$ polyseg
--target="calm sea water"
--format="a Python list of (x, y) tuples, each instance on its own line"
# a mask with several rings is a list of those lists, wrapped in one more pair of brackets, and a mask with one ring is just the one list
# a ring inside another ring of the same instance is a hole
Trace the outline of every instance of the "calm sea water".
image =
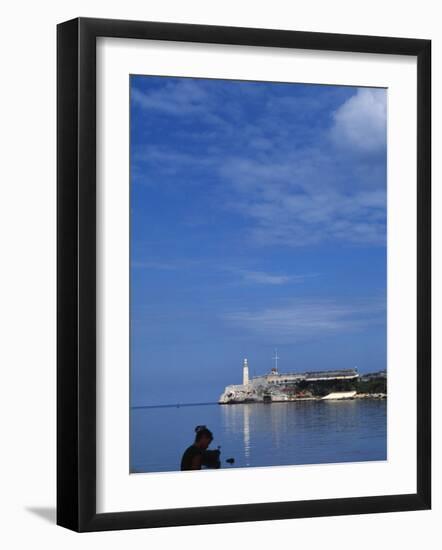
[[(181, 456), (186, 447), (193, 442), (195, 425), (206, 424), (215, 436), (210, 448), (221, 446), (222, 468), (291, 465), (382, 460), (387, 459), (386, 438), (386, 400), (352, 400), (338, 402), (317, 402), (313, 401), (290, 403), (220, 405), (216, 404), (168, 407), (138, 408), (131, 410), (131, 472), (175, 471), (180, 469)], [(233, 467), (224, 461), (231, 456), (236, 460)]]

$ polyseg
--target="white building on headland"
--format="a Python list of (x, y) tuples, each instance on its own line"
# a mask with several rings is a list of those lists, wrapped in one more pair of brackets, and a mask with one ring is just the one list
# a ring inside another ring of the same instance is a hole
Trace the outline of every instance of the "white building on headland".
[(310, 382), (330, 381), (339, 380), (351, 380), (359, 378), (359, 374), (356, 368), (325, 371), (318, 371), (279, 373), (278, 368), (278, 356), (275, 349), (275, 365), (268, 374), (263, 375), (250, 378), (249, 373), (249, 367), (247, 357), (243, 362), (243, 383), (236, 385), (228, 385), (220, 396), (219, 400), (219, 404), (273, 401), (289, 401), (294, 399), (293, 392), (287, 392), (287, 389), (294, 389), (301, 381)]

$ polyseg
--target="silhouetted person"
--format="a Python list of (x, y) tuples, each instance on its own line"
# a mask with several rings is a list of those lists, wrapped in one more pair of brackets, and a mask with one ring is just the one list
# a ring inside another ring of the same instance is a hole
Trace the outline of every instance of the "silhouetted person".
[(213, 466), (209, 465), (207, 460), (208, 452), (211, 455), (217, 453), (219, 459), (219, 451), (206, 451), (213, 439), (213, 433), (205, 426), (197, 426), (195, 429), (196, 434), (194, 443), (186, 449), (182, 456), (181, 465), (181, 470), (201, 470), (203, 465), (208, 465), (208, 467), (220, 467), (215, 465)]

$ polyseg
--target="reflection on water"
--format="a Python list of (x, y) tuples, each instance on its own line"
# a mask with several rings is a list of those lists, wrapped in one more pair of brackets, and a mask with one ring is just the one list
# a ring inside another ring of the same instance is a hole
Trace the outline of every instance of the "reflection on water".
[(249, 460), (250, 458), (250, 407), (246, 406), (243, 409), (243, 423), (244, 445), (244, 451), (246, 462), (246, 466), (250, 466)]
[[(193, 441), (195, 425), (206, 424), (213, 432), (215, 437), (212, 447), (221, 446), (223, 467), (270, 466), (279, 465), (327, 463), (353, 461), (386, 460), (386, 402), (373, 400), (351, 400), (339, 402), (328, 401), (320, 402), (313, 401), (288, 403), (220, 405), (216, 404), (175, 408), (135, 409), (131, 410), (131, 471), (169, 471), (178, 470), (182, 451)], [(230, 466), (225, 463), (225, 458), (235, 457), (235, 464)]]

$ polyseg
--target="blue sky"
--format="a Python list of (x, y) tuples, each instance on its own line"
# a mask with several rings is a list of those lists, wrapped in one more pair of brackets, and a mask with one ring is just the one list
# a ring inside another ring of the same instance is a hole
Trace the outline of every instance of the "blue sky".
[(386, 368), (386, 117), (387, 91), (382, 89), (296, 84), (139, 76), (131, 76), (131, 142), (131, 405), (145, 405), (215, 401), (228, 383), (240, 383), (242, 359), (247, 356), (252, 374), (266, 373), (271, 367), (274, 348), (278, 348), (280, 372), (355, 367), (364, 372)]

